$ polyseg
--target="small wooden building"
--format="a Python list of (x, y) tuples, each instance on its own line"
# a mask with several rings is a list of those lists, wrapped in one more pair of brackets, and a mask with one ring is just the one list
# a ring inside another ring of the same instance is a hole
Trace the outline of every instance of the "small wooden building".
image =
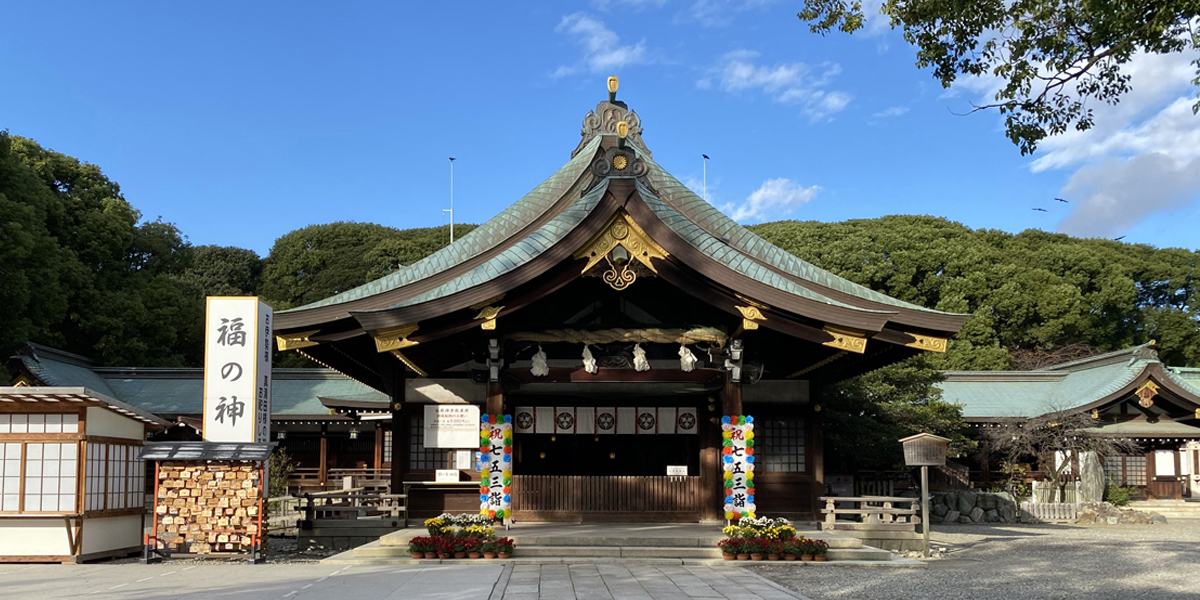
[(140, 452), (148, 431), (165, 427), (168, 423), (142, 410), (84, 387), (33, 387), (22, 385), (0, 388), (0, 562), (73, 562), (138, 552), (141, 547), (145, 509), (145, 474)]
[(946, 380), (939, 384), (945, 400), (962, 406), (965, 420), (979, 427), (1005, 419), (1030, 417), (1069, 410), (1088, 413), (1098, 422), (1098, 434), (1133, 439), (1142, 449), (1131, 455), (1101, 457), (1108, 483), (1137, 488), (1142, 499), (1181, 499), (1185, 496), (1200, 497), (1200, 418), (1200, 369), (1172, 369), (1161, 362), (1151, 343), (1031, 371), (954, 371), (945, 373)]

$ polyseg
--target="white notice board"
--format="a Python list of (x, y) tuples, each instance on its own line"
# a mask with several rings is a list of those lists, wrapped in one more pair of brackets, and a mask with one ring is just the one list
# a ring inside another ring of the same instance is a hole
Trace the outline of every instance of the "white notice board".
[(480, 444), (480, 410), (477, 405), (461, 404), (452, 405), (425, 405), (424, 410), (424, 447), (429, 448), (478, 448)]

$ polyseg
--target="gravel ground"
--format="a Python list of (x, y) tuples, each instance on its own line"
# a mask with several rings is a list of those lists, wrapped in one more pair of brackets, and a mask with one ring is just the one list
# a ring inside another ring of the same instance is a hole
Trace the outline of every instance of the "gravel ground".
[(1057, 598), (1117, 599), (1200, 598), (1200, 578), (1196, 577), (1200, 561), (1200, 522), (1147, 526), (948, 526), (932, 533), (933, 547), (947, 547), (946, 557), (929, 561), (925, 569), (874, 567), (838, 567), (796, 568), (767, 566), (751, 567), (759, 574), (815, 600), (860, 598), (879, 599), (958, 598), (1011, 600)]

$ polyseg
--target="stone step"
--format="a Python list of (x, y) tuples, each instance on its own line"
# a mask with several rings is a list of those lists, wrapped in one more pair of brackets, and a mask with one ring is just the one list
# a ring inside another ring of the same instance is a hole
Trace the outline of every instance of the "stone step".
[(830, 561), (889, 561), (893, 559), (892, 553), (885, 550), (869, 547), (864, 547), (857, 549), (837, 549), (831, 548), (826, 552)]
[(838, 530), (839, 535), (861, 539), (885, 539), (902, 540), (923, 539), (923, 534), (909, 530), (907, 531), (882, 531), (860, 530)]
[[(716, 548), (717, 542), (725, 538), (721, 535), (703, 536), (655, 537), (651, 536), (635, 537), (572, 536), (566, 535), (552, 536), (522, 535), (514, 530), (507, 531), (498, 530), (496, 535), (511, 537), (518, 547), (578, 547), (582, 546), (595, 547), (620, 547), (627, 548), (638, 547), (659, 548), (666, 547), (689, 548)], [(861, 540), (855, 537), (821, 532), (799, 532), (807, 538), (825, 540), (830, 548), (855, 549), (863, 547)], [(424, 530), (408, 529), (383, 535), (380, 539), (381, 546), (406, 548), (411, 538), (428, 535)]]

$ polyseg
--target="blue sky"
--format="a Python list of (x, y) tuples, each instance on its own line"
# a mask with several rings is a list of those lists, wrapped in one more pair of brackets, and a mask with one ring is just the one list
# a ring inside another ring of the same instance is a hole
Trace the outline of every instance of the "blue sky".
[(1135, 58), (1133, 94), (1118, 107), (1098, 107), (1098, 128), (1046, 142), (1036, 156), (1022, 157), (993, 113), (959, 116), (992, 90), (992, 80), (973, 80), (948, 91), (914, 65), (914, 50), (877, 18), (856, 35), (814, 36), (795, 17), (799, 2), (687, 0), (608, 1), (591, 3), (329, 3), (13, 3), (5, 8), (5, 42), (0, 48), (0, 128), (101, 166), (145, 217), (175, 222), (193, 243), (245, 246), (264, 255), (278, 236), (310, 224), (354, 219), (402, 228), (443, 225), (449, 198), (449, 156), (455, 156), (455, 220), (482, 223), (568, 161), (584, 115), (606, 96), (605, 77), (621, 76), (620, 97), (640, 114), (653, 157), (681, 180), (700, 188), (703, 152), (709, 155), (708, 198), (745, 224), (782, 219), (833, 221), (903, 213), (942, 216), (976, 228), (1039, 229), (1158, 245), (1200, 248), (1200, 117), (1192, 117), (1189, 56)]

